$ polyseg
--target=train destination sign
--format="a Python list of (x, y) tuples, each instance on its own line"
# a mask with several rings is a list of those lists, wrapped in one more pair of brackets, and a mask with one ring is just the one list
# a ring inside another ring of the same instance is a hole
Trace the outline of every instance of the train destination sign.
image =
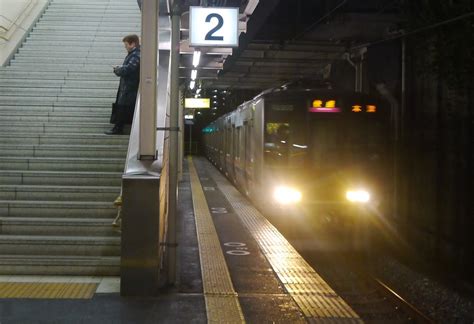
[(189, 28), (190, 40), (190, 46), (195, 47), (211, 46), (214, 47), (238, 47), (238, 22), (239, 8), (209, 7), (190, 6)]

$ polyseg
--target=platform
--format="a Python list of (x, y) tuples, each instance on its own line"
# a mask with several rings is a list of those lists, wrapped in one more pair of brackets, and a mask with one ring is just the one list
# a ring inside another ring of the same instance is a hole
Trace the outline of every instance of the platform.
[(0, 323), (35, 323), (39, 322), (70, 323), (235, 323), (302, 323), (306, 322), (331, 323), (361, 323), (360, 318), (324, 281), (304, 260), (279, 232), (204, 158), (195, 157), (186, 159), (183, 180), (179, 185), (178, 282), (175, 287), (164, 289), (157, 298), (126, 298), (119, 295), (119, 278), (77, 277), (38, 277), (0, 276)]

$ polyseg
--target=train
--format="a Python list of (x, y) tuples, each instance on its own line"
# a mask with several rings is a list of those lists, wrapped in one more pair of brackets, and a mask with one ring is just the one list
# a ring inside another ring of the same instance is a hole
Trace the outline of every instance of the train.
[(386, 212), (390, 205), (391, 158), (392, 150), (390, 130), (391, 120), (390, 106), (381, 98), (362, 93), (341, 91), (324, 87), (313, 88), (301, 84), (295, 85), (290, 84), (263, 91), (252, 99), (243, 103), (231, 112), (220, 117), (202, 129), (205, 155), (230, 181), (260, 209), (269, 210), (274, 214), (280, 212), (289, 217), (290, 212), (308, 215), (314, 219), (337, 220), (359, 217), (371, 213), (380, 214)]

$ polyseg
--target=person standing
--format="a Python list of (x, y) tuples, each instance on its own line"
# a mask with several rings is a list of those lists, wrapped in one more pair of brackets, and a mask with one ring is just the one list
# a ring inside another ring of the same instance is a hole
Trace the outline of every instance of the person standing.
[(105, 134), (110, 135), (122, 134), (124, 125), (132, 123), (136, 100), (137, 94), (139, 88), (140, 72), (140, 49), (139, 38), (136, 34), (124, 36), (123, 40), (124, 46), (128, 53), (122, 65), (120, 66), (115, 66), (113, 69), (114, 74), (120, 77), (120, 81), (115, 103), (112, 112), (110, 122), (116, 125), (110, 130), (105, 132)]

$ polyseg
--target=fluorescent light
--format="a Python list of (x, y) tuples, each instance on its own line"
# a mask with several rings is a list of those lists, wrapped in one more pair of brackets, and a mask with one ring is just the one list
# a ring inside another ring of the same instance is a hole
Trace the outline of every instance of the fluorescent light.
[(197, 67), (198, 66), (200, 62), (201, 52), (199, 51), (194, 51), (193, 56), (193, 61), (192, 63), (194, 67)]
[(249, 0), (245, 9), (244, 8), (244, 13), (248, 16), (252, 15), (253, 12), (257, 6), (259, 2), (259, 0), (250, 0), (250, 2)]
[(194, 80), (196, 79), (197, 75), (197, 70), (192, 70), (191, 73), (191, 79)]
[(307, 145), (305, 145), (293, 144), (293, 147), (304, 149), (308, 148), (307, 147)]
[(195, 80), (191, 81), (189, 87), (190, 89), (194, 89), (195, 85), (195, 81), (193, 81)]

